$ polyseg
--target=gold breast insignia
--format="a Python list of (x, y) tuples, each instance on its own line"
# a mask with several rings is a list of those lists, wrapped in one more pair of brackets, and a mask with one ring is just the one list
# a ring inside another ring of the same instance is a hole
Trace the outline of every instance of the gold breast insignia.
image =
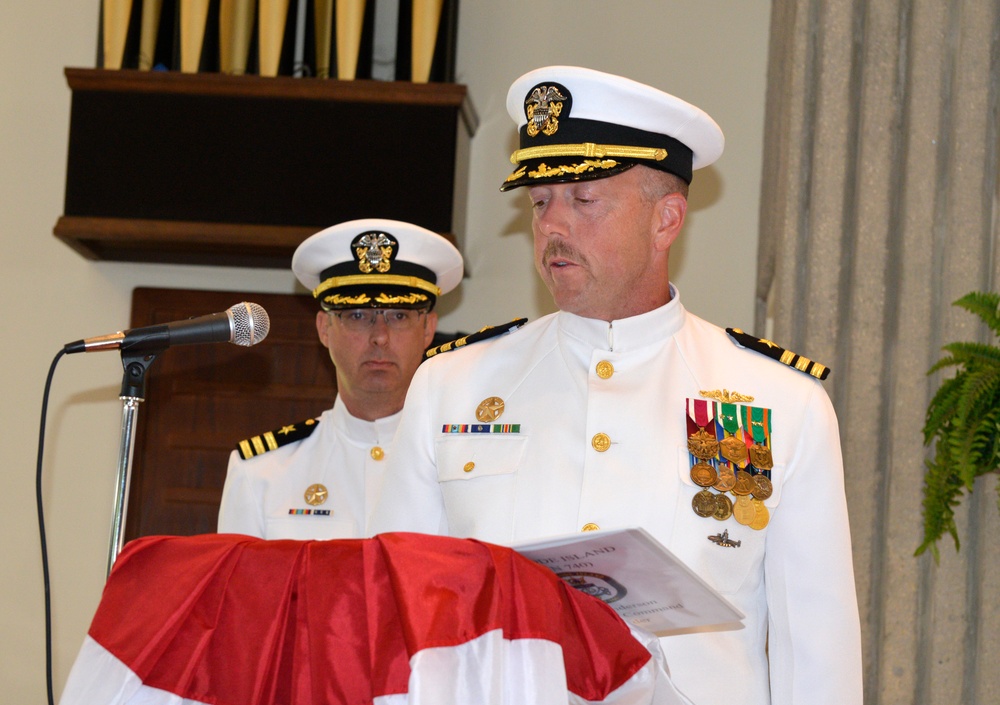
[(477, 420), (483, 423), (489, 423), (498, 419), (503, 413), (505, 405), (504, 401), (500, 397), (492, 396), (483, 400), (478, 406), (475, 413)]
[(750, 402), (754, 401), (754, 396), (744, 394), (726, 389), (720, 390), (700, 390), (699, 394), (704, 397), (728, 404), (737, 403)]
[(328, 499), (328, 489), (323, 485), (318, 483), (309, 486), (304, 493), (304, 498), (307, 504), (314, 506), (322, 505)]

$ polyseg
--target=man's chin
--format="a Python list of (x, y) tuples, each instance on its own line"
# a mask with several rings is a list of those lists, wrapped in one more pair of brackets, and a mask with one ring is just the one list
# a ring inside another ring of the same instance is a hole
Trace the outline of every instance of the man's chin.
[(553, 283), (548, 283), (548, 287), (553, 300), (559, 310), (580, 315), (586, 315), (582, 312), (588, 308), (587, 307), (585, 298), (578, 289), (573, 289)]
[(365, 366), (362, 370), (361, 375), (364, 379), (374, 383), (383, 384), (393, 381), (399, 378), (400, 374), (398, 368), (386, 366)]

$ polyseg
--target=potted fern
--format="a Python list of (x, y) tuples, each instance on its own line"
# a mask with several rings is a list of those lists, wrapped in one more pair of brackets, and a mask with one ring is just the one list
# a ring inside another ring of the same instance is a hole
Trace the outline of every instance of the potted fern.
[[(992, 343), (954, 342), (942, 348), (948, 353), (929, 370), (928, 375), (948, 367), (958, 368), (955, 376), (944, 381), (929, 403), (923, 432), (925, 446), (934, 445), (933, 457), (927, 460), (927, 469), (924, 480), (923, 517), (924, 537), (915, 555), (930, 549), (936, 561), (940, 559), (936, 542), (946, 533), (952, 535), (957, 551), (960, 545), (954, 514), (963, 493), (971, 493), (977, 477), (1000, 470), (1000, 347)], [(990, 329), (995, 337), (1000, 337), (1000, 293), (971, 292), (953, 303), (978, 316)]]

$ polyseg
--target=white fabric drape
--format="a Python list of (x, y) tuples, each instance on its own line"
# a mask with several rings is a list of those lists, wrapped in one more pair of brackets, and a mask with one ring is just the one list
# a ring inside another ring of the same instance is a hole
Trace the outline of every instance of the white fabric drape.
[(866, 666), (866, 702), (875, 705), (997, 702), (1000, 697), (1000, 609), (994, 599), (1000, 586), (1000, 518), (997, 511), (996, 474), (982, 478), (957, 515), (962, 547), (957, 554), (949, 537), (940, 543), (940, 566), (928, 555), (912, 556), (921, 539), (921, 501), (925, 454), (921, 432), (927, 405), (942, 377), (925, 375), (948, 341), (990, 339), (975, 317), (950, 304), (968, 291), (1000, 288), (998, 149), (1000, 89), (1000, 4), (995, 0), (773, 0), (758, 271), (757, 332), (833, 368), (826, 386), (840, 415)]

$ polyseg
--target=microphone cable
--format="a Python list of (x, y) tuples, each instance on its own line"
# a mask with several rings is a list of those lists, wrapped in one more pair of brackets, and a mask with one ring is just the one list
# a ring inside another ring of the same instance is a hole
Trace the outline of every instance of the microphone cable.
[(36, 499), (42, 562), (44, 593), (46, 677), (47, 699), (48, 705), (54, 705), (52, 663), (52, 624), (50, 590), (50, 581), (42, 495), (42, 475), (47, 408), (50, 394), (51, 385), (55, 370), (59, 360), (65, 354), (65, 350), (60, 350), (52, 361), (47, 377), (43, 394), (36, 470)]

